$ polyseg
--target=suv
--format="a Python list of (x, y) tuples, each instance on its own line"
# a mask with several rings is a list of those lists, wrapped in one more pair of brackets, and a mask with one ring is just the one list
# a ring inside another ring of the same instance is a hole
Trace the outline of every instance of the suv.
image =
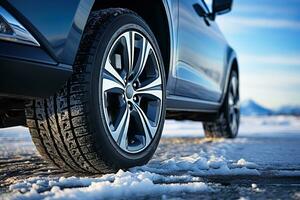
[(74, 0), (70, 1), (56, 0), (1, 0), (0, 5), (0, 128), (21, 125), (28, 127), (37, 150), (49, 162), (62, 169), (75, 172), (105, 173), (147, 163), (154, 153), (158, 145), (166, 118), (181, 120), (185, 119), (202, 121), (206, 137), (236, 138), (239, 125), (239, 78), (238, 64), (235, 52), (228, 44), (215, 22), (215, 16), (231, 10), (233, 0), (213, 0), (210, 10), (203, 0)]

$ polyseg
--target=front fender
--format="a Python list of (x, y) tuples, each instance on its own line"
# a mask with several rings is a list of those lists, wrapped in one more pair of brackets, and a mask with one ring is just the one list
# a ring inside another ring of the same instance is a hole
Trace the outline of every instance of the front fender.
[(223, 80), (223, 92), (220, 103), (222, 105), (226, 96), (230, 79), (231, 72), (233, 69), (235, 60), (237, 63), (237, 72), (239, 77), (238, 62), (236, 61), (238, 61), (236, 53), (230, 46), (227, 51), (226, 62), (226, 73)]
[(71, 65), (73, 65), (79, 46), (83, 31), (94, 2), (94, 0), (73, 0), (69, 1), (55, 0), (1, 0), (0, 4), (4, 6), (17, 20), (21, 22), (24, 27), (29, 30), (32, 35), (37, 39), (43, 49), (45, 49), (56, 62)]

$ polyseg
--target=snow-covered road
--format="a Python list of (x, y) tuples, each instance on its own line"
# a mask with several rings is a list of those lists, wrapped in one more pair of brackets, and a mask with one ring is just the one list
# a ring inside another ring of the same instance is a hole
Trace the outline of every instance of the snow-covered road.
[(300, 199), (300, 119), (293, 117), (244, 117), (242, 121), (239, 136), (236, 140), (226, 140), (222, 139), (214, 140), (203, 139), (202, 123), (186, 121), (182, 122), (172, 121), (167, 121), (161, 142), (156, 153), (153, 158), (147, 165), (130, 169), (126, 172), (122, 171), (112, 174), (84, 177), (82, 175), (72, 176), (50, 166), (39, 158), (31, 141), (28, 131), (22, 127), (0, 130), (0, 186), (1, 198), (30, 199), (40, 199), (44, 198), (53, 199), (130, 199), (137, 198), (158, 199), (181, 198), (192, 199), (229, 198), (233, 199), (246, 198), (267, 198), (290, 199)]

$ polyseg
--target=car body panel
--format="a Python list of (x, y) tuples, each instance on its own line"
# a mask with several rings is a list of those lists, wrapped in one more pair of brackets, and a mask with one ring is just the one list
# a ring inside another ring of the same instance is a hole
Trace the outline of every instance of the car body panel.
[[(20, 72), (27, 73), (22, 67), (22, 62), (25, 61), (27, 66), (32, 65), (40, 77), (35, 79), (30, 73), (28, 84), (25, 84), (26, 88), (22, 90), (22, 84), (14, 84), (14, 82), (6, 79), (6, 83), (2, 82), (2, 90), (5, 89), (5, 93), (0, 89), (0, 96), (6, 95), (30, 97), (30, 98), (51, 95), (62, 86), (64, 82), (68, 80), (72, 73), (72, 69), (86, 22), (94, 4), (95, 0), (75, 0), (69, 1), (53, 0), (49, 1), (31, 0), (22, 1), (18, 0), (2, 0), (0, 4), (12, 14), (28, 29), (41, 45), (41, 47), (31, 47), (24, 45), (17, 48), (19, 44), (9, 44), (0, 40), (0, 65), (2, 60), (6, 67), (0, 68), (1, 74), (9, 74), (16, 78)], [(168, 79), (167, 86), (167, 109), (172, 110), (182, 110), (208, 112), (218, 111), (225, 96), (231, 64), (236, 55), (223, 36), (215, 21), (199, 16), (195, 11), (193, 5), (198, 4), (206, 9), (204, 1), (198, 0), (162, 0), (168, 21), (170, 36), (170, 58)], [(45, 78), (49, 69), (55, 74), (61, 70), (63, 75), (50, 78)], [(32, 87), (37, 91), (31, 92), (27, 96), (25, 92), (30, 90), (30, 84), (34, 84), (41, 81), (40, 87)], [(13, 64), (14, 68), (8, 68), (7, 59), (16, 61)], [(5, 51), (4, 46), (10, 47)], [(14, 88), (7, 86), (11, 84)], [(13, 49), (18, 49), (14, 53)], [(37, 69), (39, 65), (42, 69)], [(54, 82), (58, 84), (51, 84)], [(102, 1), (98, 0), (97, 3)]]
[(73, 73), (72, 67), (76, 56), (85, 25), (94, 2), (93, 0), (81, 0), (65, 1), (53, 0), (49, 1), (31, 0), (22, 1), (14, 0), (2, 0), (0, 4), (24, 26), (38, 41), (42, 45), (39, 47), (19, 44), (0, 40), (0, 75), (4, 75), (0, 77), (0, 97), (28, 98), (45, 97), (52, 95), (62, 87)]
[(163, 0), (163, 3), (165, 8), (168, 21), (170, 36), (170, 58), (169, 69), (167, 85), (167, 97), (168, 99), (169, 95), (173, 95), (175, 94), (176, 80), (176, 66), (178, 58), (177, 57), (177, 48), (178, 28), (178, 20), (179, 14), (178, 9), (179, 3), (178, 5), (178, 0)]
[(51, 55), (57, 62), (72, 65), (75, 59), (85, 25), (94, 2), (94, 0), (74, 0), (70, 1), (58, 0), (45, 1), (35, 0), (26, 0), (22, 1), (18, 0), (3, 0), (4, 7), (10, 11), (13, 15), (17, 17), (20, 22), (32, 33), (41, 44)]
[(224, 75), (226, 63), (225, 62), (227, 43), (215, 22), (206, 17), (200, 16), (198, 15), (193, 6), (196, 5), (203, 7), (203, 11), (205, 8), (201, 0), (193, 0), (187, 1), (183, 0), (179, 0), (180, 5), (179, 8), (179, 18), (178, 41), (178, 65), (176, 69), (177, 71), (176, 94), (192, 98), (208, 101), (218, 102), (221, 98), (222, 92), (222, 78)]

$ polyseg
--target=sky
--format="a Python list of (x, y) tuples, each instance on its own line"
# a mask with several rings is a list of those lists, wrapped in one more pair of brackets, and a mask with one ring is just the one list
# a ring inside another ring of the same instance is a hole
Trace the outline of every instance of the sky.
[(237, 52), (240, 69), (240, 86), (241, 100), (252, 99), (265, 106), (271, 108), (277, 108), (284, 105), (300, 105), (300, 0), (235, 0), (232, 11), (225, 15), (217, 16), (217, 22), (229, 43)]

